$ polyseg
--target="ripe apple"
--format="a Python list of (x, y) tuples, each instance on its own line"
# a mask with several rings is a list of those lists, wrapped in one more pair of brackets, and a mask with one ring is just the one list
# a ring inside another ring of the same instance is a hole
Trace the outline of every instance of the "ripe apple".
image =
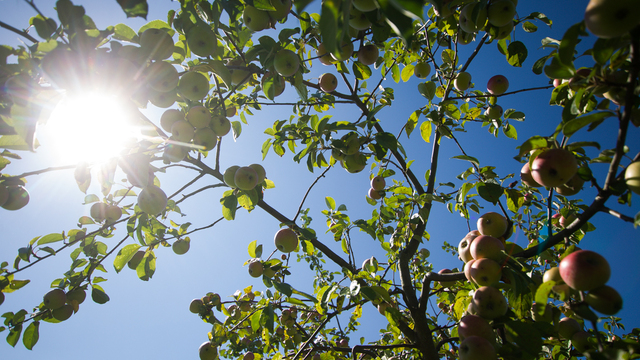
[(326, 49), (324, 45), (322, 43), (318, 45), (317, 53), (318, 59), (323, 65), (331, 65), (336, 61)]
[(320, 76), (319, 81), (319, 85), (321, 90), (325, 92), (329, 93), (333, 91), (337, 88), (338, 83), (337, 79), (335, 75), (331, 73), (325, 73)]
[(487, 320), (479, 316), (475, 315), (464, 315), (460, 320), (458, 327), (458, 335), (462, 341), (463, 340), (468, 337), (473, 336), (478, 336), (484, 338), (490, 342), (491, 344), (495, 343), (495, 333), (492, 327)]
[(492, 1), (488, 7), (487, 13), (488, 21), (491, 24), (497, 27), (500, 27), (506, 25), (513, 20), (516, 12), (516, 7), (514, 3), (510, 0), (499, 0), (495, 1)]
[(611, 38), (620, 36), (628, 32), (640, 23), (640, 4), (634, 0), (591, 0), (586, 8), (584, 20), (587, 29), (595, 35), (601, 38)]
[(20, 185), (10, 185), (6, 186), (7, 190), (6, 200), (0, 206), (6, 210), (18, 210), (22, 208), (27, 205), (30, 199), (29, 193), (24, 186)]
[(252, 164), (248, 166), (252, 168), (256, 171), (256, 172), (258, 176), (257, 183), (257, 184), (261, 184), (266, 178), (266, 171), (262, 165), (258, 164)]
[(357, 56), (359, 62), (365, 65), (371, 65), (375, 63), (379, 56), (379, 51), (377, 47), (373, 44), (368, 44), (363, 46), (358, 50)]
[(459, 72), (454, 81), (454, 87), (459, 91), (465, 91), (470, 88), (471, 82), (471, 74), (467, 72)]
[(266, 29), (271, 26), (271, 19), (267, 11), (260, 10), (250, 5), (246, 5), (242, 15), (243, 21), (246, 27), (253, 31), (261, 31)]
[(498, 288), (487, 286), (483, 286), (476, 290), (471, 303), (478, 316), (480, 316), (486, 319), (491, 320), (495, 319), (506, 314), (508, 307), (506, 299)]
[(365, 30), (370, 28), (372, 24), (371, 22), (364, 13), (355, 8), (352, 8), (349, 17), (349, 25), (357, 30)]
[(382, 196), (381, 191), (376, 190), (372, 188), (371, 187), (368, 191), (368, 195), (370, 199), (377, 200), (382, 198)]
[(345, 41), (338, 47), (335, 50), (331, 55), (336, 61), (344, 61), (349, 59), (353, 53), (354, 49), (353, 43), (349, 41)]
[(223, 175), (224, 182), (230, 187), (232, 188), (236, 188), (236, 185), (234, 179), (236, 171), (240, 168), (240, 166), (234, 165), (226, 169)]
[(173, 139), (177, 141), (185, 143), (189, 143), (193, 138), (195, 134), (195, 130), (192, 124), (185, 120), (181, 121), (178, 121), (173, 124), (171, 131)]
[(193, 107), (189, 109), (186, 115), (186, 119), (191, 125), (197, 129), (199, 129), (207, 127), (211, 121), (211, 115), (208, 109), (203, 106), (199, 105)]
[(558, 266), (560, 274), (565, 283), (575, 290), (584, 291), (588, 291), (603, 286), (609, 280), (611, 272), (609, 264), (606, 259), (596, 252), (588, 250), (578, 250), (564, 257)]
[(298, 55), (294, 52), (288, 49), (281, 49), (275, 56), (273, 65), (277, 73), (285, 77), (291, 76), (295, 74), (298, 70), (300, 63)]
[(160, 187), (153, 185), (149, 185), (142, 189), (142, 190), (138, 196), (137, 203), (140, 209), (144, 212), (150, 215), (156, 215), (163, 211), (167, 207), (168, 199), (165, 193)]
[(217, 135), (212, 129), (207, 127), (207, 128), (198, 129), (195, 133), (193, 141), (195, 145), (202, 146), (204, 151), (209, 151), (213, 149), (217, 144), (218, 138), (217, 140)]
[(626, 168), (625, 172), (625, 176), (624, 176), (627, 187), (633, 192), (640, 195), (640, 160), (632, 163)]
[(501, 75), (495, 75), (488, 80), (487, 87), (487, 91), (494, 95), (500, 95), (504, 93), (508, 90), (509, 84), (508, 80), (505, 76)]
[(205, 57), (212, 55), (214, 55), (217, 49), (217, 39), (215, 34), (209, 27), (202, 25), (196, 25), (191, 27), (186, 34), (188, 49), (194, 54), (198, 56)]
[(185, 98), (194, 101), (198, 101), (204, 98), (207, 94), (209, 90), (209, 81), (206, 76), (199, 72), (191, 71), (186, 73), (181, 76), (177, 88), (179, 95)]
[(251, 276), (255, 278), (262, 276), (264, 268), (262, 262), (258, 261), (254, 261), (249, 264), (248, 270), (250, 275)]
[(106, 203), (101, 202), (97, 202), (92, 205), (90, 209), (90, 215), (95, 221), (100, 223), (104, 221), (106, 218), (106, 210), (108, 206)]
[(462, 340), (458, 351), (460, 360), (492, 360), (497, 359), (496, 351), (491, 342), (483, 337), (477, 336), (470, 336)]
[[(482, 30), (487, 22), (487, 8), (483, 6), (481, 8), (479, 3), (472, 3), (464, 6), (460, 12), (459, 21), (460, 28), (464, 31), (468, 33), (474, 33)], [(474, 17), (473, 15), (475, 11), (477, 15)], [(479, 7), (479, 10), (474, 8)]]
[(175, 254), (180, 255), (186, 254), (189, 251), (190, 247), (190, 241), (183, 239), (177, 239), (172, 245), (172, 249)]
[(476, 260), (486, 258), (491, 259), (495, 261), (501, 261), (503, 257), (502, 251), (506, 249), (505, 248), (503, 242), (495, 237), (486, 235), (479, 236), (471, 243), (470, 250), (472, 257)]
[(156, 28), (148, 28), (140, 35), (139, 40), (142, 51), (147, 55), (150, 60), (157, 60), (155, 61), (166, 59), (172, 56), (174, 49), (174, 42), (172, 38), (165, 30)]
[(293, 251), (297, 248), (299, 240), (297, 234), (292, 229), (286, 228), (281, 229), (275, 234), (274, 241), (276, 248), (282, 252), (289, 253)]
[(473, 230), (466, 235), (460, 242), (458, 248), (458, 252), (460, 257), (462, 261), (466, 263), (473, 259), (470, 250), (470, 246), (475, 238), (481, 235), (479, 231)]
[(283, 77), (275, 73), (268, 72), (261, 78), (261, 86), (263, 91), (268, 99), (272, 100), (276, 97), (282, 94), (285, 89), (286, 82)]
[(248, 166), (244, 166), (237, 169), (234, 175), (234, 182), (237, 188), (243, 190), (247, 191), (253, 189), (257, 185), (258, 181), (258, 175), (256, 171), (252, 168)]
[(569, 317), (565, 317), (560, 320), (558, 324), (558, 332), (561, 338), (566, 339), (571, 339), (574, 334), (578, 332), (583, 330), (582, 326), (574, 319)]
[(79, 304), (82, 304), (86, 298), (86, 293), (84, 289), (82, 288), (77, 288), (73, 290), (66, 293), (66, 300), (67, 304), (71, 304), (73, 302), (71, 301), (75, 301)]
[(221, 137), (226, 135), (230, 132), (231, 128), (231, 123), (226, 117), (222, 116), (213, 116), (211, 122), (210, 126), (213, 131), (219, 136)]
[(423, 79), (427, 77), (431, 71), (431, 67), (429, 63), (425, 62), (419, 62), (415, 65), (414, 70), (414, 75), (418, 78)]
[(367, 163), (367, 159), (365, 155), (360, 153), (358, 153), (351, 155), (346, 155), (342, 162), (342, 166), (350, 173), (357, 173), (361, 171), (365, 168)]
[(546, 150), (538, 155), (531, 164), (531, 175), (536, 182), (546, 187), (558, 187), (564, 184), (576, 174), (578, 169), (577, 161), (572, 152), (564, 149), (555, 148)]
[(52, 310), (51, 314), (53, 318), (59, 321), (64, 321), (68, 319), (72, 316), (74, 312), (74, 308), (72, 305), (66, 304), (59, 307), (57, 308)]
[(483, 235), (487, 235), (495, 237), (502, 237), (507, 231), (509, 224), (507, 219), (502, 215), (498, 213), (494, 212), (490, 212), (483, 215), (478, 219), (477, 224), (478, 231)]
[(363, 12), (368, 12), (377, 9), (377, 5), (375, 0), (352, 0), (352, 5), (357, 9)]
[(161, 116), (160, 125), (163, 130), (167, 132), (171, 132), (171, 128), (174, 123), (178, 121), (185, 120), (185, 116), (180, 110), (174, 109), (167, 109)]
[[(486, 116), (490, 119), (500, 119), (502, 116), (503, 112), (503, 108), (499, 105), (494, 105), (488, 107), (485, 112), (485, 116)], [(509, 0), (504, 0), (507, 1), (511, 1)]]
[(614, 315), (622, 309), (623, 300), (619, 293), (613, 288), (607, 285), (603, 285), (588, 292), (584, 299), (586, 303), (598, 312), (607, 315)]
[(371, 180), (370, 184), (372, 189), (377, 190), (382, 190), (385, 188), (386, 184), (384, 177), (380, 176), (376, 176)]
[(273, 11), (268, 11), (269, 15), (274, 22), (278, 22), (286, 18), (290, 12), (292, 7), (292, 0), (271, 0), (271, 5), (277, 10)]
[[(491, 286), (498, 283), (502, 276), (502, 270), (500, 264), (494, 260), (487, 258), (482, 258), (480, 259), (473, 259), (475, 260), (470, 266), (468, 271), (471, 278), (475, 283), (481, 286)], [(474, 243), (478, 240), (476, 239)]]
[(522, 183), (528, 185), (526, 186), (535, 187), (540, 187), (543, 185), (538, 184), (533, 178), (531, 174), (531, 169), (528, 161), (523, 166), (521, 170), (521, 179)]
[(59, 308), (66, 304), (66, 293), (61, 289), (57, 288), (51, 290), (44, 295), (43, 298), (44, 307), (48, 309), (54, 310)]
[(217, 348), (210, 343), (212, 342), (207, 341), (202, 344), (199, 348), (199, 356), (200, 360), (215, 360), (219, 357), (218, 356)]

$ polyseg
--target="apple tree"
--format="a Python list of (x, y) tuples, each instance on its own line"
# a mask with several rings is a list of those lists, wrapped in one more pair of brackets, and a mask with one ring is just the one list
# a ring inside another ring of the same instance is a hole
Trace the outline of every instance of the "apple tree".
[[(585, 356), (598, 359), (638, 358), (640, 329), (625, 330), (615, 316), (624, 304), (619, 292), (607, 283), (612, 275), (606, 258), (579, 245), (595, 228), (592, 217), (608, 217), (619, 226), (637, 227), (640, 217), (611, 208), (611, 203), (630, 208), (640, 191), (640, 150), (629, 134), (640, 125), (640, 5), (637, 1), (595, 0), (574, 7), (585, 18), (554, 38), (540, 39), (546, 53), (528, 69), (522, 66), (529, 53), (522, 37), (535, 37), (537, 28), (553, 24), (542, 12), (520, 13), (518, 0), (325, 0), (319, 3), (306, 0), (180, 0), (180, 8), (135, 30), (122, 23), (99, 29), (82, 6), (62, 0), (56, 2), (57, 19), (46, 17), (34, 3), (28, 31), (1, 24), (4, 29), (22, 36), (29, 46), (0, 46), (0, 148), (0, 206), (6, 211), (29, 211), (29, 178), (40, 173), (73, 169), (78, 190), (86, 193), (92, 183), (99, 183), (100, 193), (85, 196), (92, 210), (62, 232), (46, 234), (25, 242), (15, 258), (4, 253), (0, 269), (0, 302), (29, 284), (24, 272), (59, 254), (71, 255), (71, 270), (52, 276), (52, 289), (21, 310), (3, 309), (4, 326), (0, 327), (10, 345), (36, 346), (40, 324), (65, 322), (81, 309), (87, 295), (99, 305), (111, 300), (103, 283), (111, 273), (131, 268), (143, 282), (151, 279), (156, 269), (156, 251), (169, 246), (178, 256), (189, 251), (191, 237), (223, 221), (233, 221), (239, 211), (265, 211), (280, 226), (273, 243), (248, 242), (248, 275), (263, 280), (263, 288), (247, 287), (229, 297), (211, 291), (184, 305), (197, 317), (211, 325), (198, 351), (200, 358), (289, 359), (377, 358), (382, 359), (561, 359)], [(116, 93), (140, 134), (112, 159), (32, 172), (11, 173), (22, 151), (38, 151), (38, 128), (63, 93), (72, 96), (96, 89)], [(374, 207), (370, 218), (351, 218), (345, 207), (327, 196), (325, 209), (312, 214), (303, 207), (306, 195), (294, 217), (288, 217), (268, 202), (275, 183), (261, 164), (221, 167), (226, 142), (238, 140), (255, 125), (267, 130), (261, 156), (291, 156), (301, 172), (322, 173), (308, 188), (324, 181), (328, 170), (343, 168), (354, 177), (369, 173), (368, 203)], [(537, 134), (509, 146), (526, 114), (500, 106), (510, 95), (527, 91), (544, 92), (562, 115), (539, 128)], [(218, 220), (209, 225), (192, 223), (181, 216), (181, 203), (202, 195), (194, 182), (205, 178), (216, 193)], [(489, 163), (467, 150), (460, 134), (486, 132), (515, 159), (511, 164)], [(398, 117), (390, 107), (397, 101), (394, 90), (413, 77), (420, 79), (417, 90), (422, 96), (396, 134)], [(435, 210), (459, 214), (459, 226), (469, 228), (463, 239), (429, 239)], [(505, 56), (486, 85), (474, 84), (470, 64), (493, 45)], [(383, 320), (379, 339), (349, 343), (350, 336), (357, 336), (364, 307), (376, 307)], [(499, 70), (507, 67), (536, 73), (541, 81), (529, 88), (513, 89)], [(444, 178), (441, 145), (446, 142), (457, 146), (455, 159), (469, 164), (464, 173)], [(351, 237), (362, 232), (383, 256), (371, 257), (358, 264)], [(128, 17), (146, 18), (151, 1), (117, 1)], [(428, 254), (441, 248), (451, 255), (451, 269), (435, 270)], [(268, 125), (259, 116), (266, 107), (281, 104), (291, 112)], [(169, 189), (159, 181), (181, 169), (193, 172), (178, 189)], [(406, 150), (416, 142), (430, 146), (429, 158), (408, 155)], [(295, 283), (288, 280), (305, 265), (313, 272), (308, 282)], [(360, 115), (349, 120), (332, 115), (337, 106), (351, 108)], [(285, 88), (295, 89), (295, 102), (278, 101)], [(310, 78), (311, 66), (328, 69), (317, 81)], [(147, 106), (165, 109), (156, 119), (145, 116)], [(508, 240), (516, 232), (528, 239), (524, 247)], [(612, 137), (599, 130), (607, 125), (618, 129)], [(593, 198), (582, 197), (586, 187), (595, 189)], [(495, 205), (500, 212), (482, 212), (486, 205)], [(423, 163), (428, 170), (418, 174), (416, 163)]]

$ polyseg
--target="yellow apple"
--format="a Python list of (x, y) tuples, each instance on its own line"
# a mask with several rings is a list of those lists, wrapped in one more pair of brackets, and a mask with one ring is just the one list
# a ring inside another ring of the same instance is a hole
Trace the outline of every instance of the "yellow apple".
[(625, 176), (624, 176), (627, 187), (636, 194), (640, 194), (640, 160), (632, 163), (626, 168), (625, 172)]
[(297, 234), (291, 229), (287, 228), (283, 228), (276, 233), (274, 237), (274, 242), (277, 249), (284, 253), (289, 253), (293, 251), (297, 248), (299, 240)]

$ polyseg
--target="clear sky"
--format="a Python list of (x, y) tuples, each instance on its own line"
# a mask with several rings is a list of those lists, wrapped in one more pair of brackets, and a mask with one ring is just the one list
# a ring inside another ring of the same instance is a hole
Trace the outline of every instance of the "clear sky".
[[(251, 278), (243, 264), (248, 258), (247, 247), (253, 239), (264, 245), (267, 254), (273, 250), (273, 236), (279, 227), (277, 221), (258, 208), (251, 213), (239, 209), (235, 222), (223, 221), (214, 227), (191, 236), (191, 251), (179, 257), (168, 248), (157, 250), (157, 271), (151, 281), (143, 282), (129, 268), (116, 275), (110, 260), (106, 264), (108, 281), (101, 284), (112, 300), (100, 306), (88, 299), (71, 319), (61, 324), (41, 323), (40, 340), (33, 351), (26, 350), (21, 342), (13, 350), (4, 340), (0, 342), (0, 359), (72, 359), (197, 358), (197, 347), (206, 340), (210, 326), (188, 311), (188, 303), (210, 291), (219, 293), (223, 300), (236, 291), (252, 284), (257, 291), (265, 288), (261, 281)], [(72, 170), (51, 172), (29, 178), (30, 205), (18, 212), (0, 211), (0, 261), (13, 262), (18, 250), (36, 236), (72, 229), (81, 215), (87, 215), (89, 206), (82, 205), (84, 194), (75, 187)], [(511, 68), (493, 44), (486, 46), (470, 68), (476, 88), (484, 90), (488, 78), (499, 73), (509, 77), (511, 90), (548, 85), (548, 77), (531, 73), (533, 62), (549, 52), (540, 48), (540, 39), (548, 36), (559, 40), (568, 27), (581, 20), (587, 1), (521, 1), (517, 9), (521, 17), (533, 11), (543, 12), (554, 21), (552, 28), (538, 22), (539, 31), (530, 35), (519, 29), (515, 36), (527, 45), (530, 54), (522, 68)], [(551, 90), (522, 93), (500, 99), (499, 105), (526, 113), (526, 122), (516, 124), (519, 140), (507, 140), (503, 134), (498, 142), (479, 124), (467, 125), (468, 133), (456, 134), (468, 153), (478, 158), (481, 164), (497, 166), (499, 174), (519, 173), (521, 165), (512, 158), (517, 154), (516, 147), (533, 134), (551, 134), (561, 109), (548, 107)], [(592, 222), (598, 229), (588, 234), (579, 246), (600, 252), (612, 265), (612, 278), (609, 283), (621, 293), (627, 303), (619, 315), (628, 330), (640, 326), (640, 317), (634, 309), (633, 301), (640, 293), (640, 269), (636, 263), (640, 248), (640, 234), (632, 225), (605, 214), (599, 214)], [(304, 206), (311, 208), (312, 226), (321, 235), (327, 229), (320, 211), (326, 208), (324, 196), (332, 196), (338, 204), (346, 204), (352, 219), (369, 218), (374, 208), (365, 199), (369, 186), (368, 171), (350, 175), (338, 166), (330, 171), (311, 192)], [(293, 217), (305, 192), (321, 171), (309, 172), (304, 164), (294, 164), (290, 151), (281, 159), (271, 152), (262, 163), (277, 188), (266, 191), (264, 200), (287, 216)], [(290, 106), (265, 106), (263, 111), (249, 117), (241, 135), (235, 143), (229, 136), (223, 138), (221, 168), (261, 162), (261, 146), (267, 137), (263, 132), (276, 120), (289, 118)], [(67, 253), (62, 253), (19, 274), (17, 278), (31, 278), (31, 283), (20, 291), (7, 295), (0, 312), (28, 309), (39, 304), (50, 283), (67, 269), (70, 263)], [(455, 245), (468, 231), (465, 220), (436, 203), (427, 229), (432, 239), (425, 245), (430, 251), (435, 270), (463, 266), (458, 259), (440, 250), (443, 240)], [(390, 78), (384, 85), (395, 89), (395, 103), (377, 115), (388, 132), (397, 133), (412, 112), (425, 103), (417, 90), (418, 78), (396, 85)], [(222, 191), (214, 189), (184, 203), (181, 208), (194, 227), (204, 226), (221, 217), (220, 200)], [(74, 1), (82, 5), (100, 28), (123, 22), (136, 30), (146, 22), (140, 19), (127, 19), (114, 1)], [(0, 20), (18, 28), (26, 28), (30, 17), (35, 15), (31, 8), (20, 0), (0, 0)], [(454, 177), (468, 168), (468, 163), (450, 158), (459, 154), (454, 142), (443, 139), (441, 170), (438, 175), (438, 182), (458, 181)], [(44, 144), (35, 154), (21, 153), (23, 160), (15, 162), (4, 170), (11, 174), (46, 168), (58, 161), (46, 152), (51, 144)], [(412, 168), (420, 178), (429, 167), (430, 147), (416, 131), (404, 144), (410, 158), (417, 159)], [(386, 320), (371, 307), (366, 307), (361, 335), (368, 341), (376, 340)], [(364, 232), (353, 232), (358, 263), (374, 254), (381, 260), (384, 254)], [(170, 194), (196, 175), (186, 170), (172, 169), (158, 178)], [(310, 273), (307, 264), (293, 262), (290, 283), (303, 292), (312, 293)], [(165, 19), (168, 9), (178, 9), (178, 2), (151, 1), (148, 20)], [(614, 148), (616, 122), (612, 121), (597, 128), (603, 149)], [(347, 105), (337, 105), (331, 113), (336, 119), (351, 120), (360, 115)], [(16, 46), (29, 41), (0, 28), (0, 43)], [(607, 205), (633, 217), (640, 210), (638, 196), (634, 195), (632, 208), (619, 206), (611, 199)], [(336, 70), (314, 61), (312, 71), (304, 77), (312, 82), (324, 72)], [(54, 0), (36, 2), (45, 15), (55, 18)], [(297, 92), (289, 85), (278, 101), (295, 101)], [(595, 193), (593, 189), (586, 188), (580, 195), (588, 206)], [(340, 248), (328, 234), (319, 238), (338, 252)], [(125, 229), (118, 229), (117, 236), (104, 241), (110, 245), (120, 240)], [(160, 110), (151, 108), (145, 111), (151, 119), (159, 119)], [(583, 131), (570, 139), (576, 142), (594, 135)], [(528, 244), (521, 234), (515, 234), (512, 240), (524, 247)], [(637, 139), (640, 132), (633, 126), (627, 138)], [(483, 202), (484, 211), (497, 211), (491, 204)], [(594, 165), (592, 170), (602, 173), (607, 167)], [(462, 52), (469, 54), (475, 45), (467, 45)], [(198, 186), (209, 185), (211, 180), (199, 181)], [(589, 156), (596, 157), (595, 149), (589, 149)], [(341, 82), (337, 91), (347, 91)], [(89, 192), (98, 193), (94, 186)]]

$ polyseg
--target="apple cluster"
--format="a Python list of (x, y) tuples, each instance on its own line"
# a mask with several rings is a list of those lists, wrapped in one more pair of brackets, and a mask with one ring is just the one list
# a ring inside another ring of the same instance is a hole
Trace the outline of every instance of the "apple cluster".
[(50, 311), (50, 317), (60, 322), (69, 319), (74, 313), (78, 311), (79, 305), (83, 303), (86, 297), (86, 291), (82, 288), (77, 288), (66, 293), (65, 291), (59, 288), (55, 288), (46, 293), (43, 297), (43, 303), (40, 308), (44, 310)]
[(224, 182), (230, 187), (245, 191), (249, 191), (262, 184), (266, 178), (266, 172), (263, 166), (259, 164), (250, 164), (252, 165), (242, 167), (235, 165), (226, 169), (223, 175)]
[(269, 0), (270, 4), (276, 10), (262, 10), (250, 5), (246, 5), (242, 15), (243, 21), (246, 27), (255, 32), (264, 30), (275, 26), (275, 23), (286, 20), (287, 16), (291, 10), (292, 6), (292, 0)]
[(344, 169), (350, 173), (357, 173), (361, 171), (366, 167), (367, 161), (367, 156), (360, 152), (361, 142), (361, 138), (357, 132), (350, 132), (342, 136), (340, 140), (332, 140), (332, 156), (335, 160), (339, 161)]
[(14, 183), (14, 181), (5, 181), (0, 183), (0, 205), (3, 209), (12, 211), (21, 209), (27, 205), (30, 199), (29, 193), (21, 181)]
[(386, 186), (386, 182), (383, 176), (374, 176), (371, 180), (370, 184), (371, 186), (368, 192), (368, 195), (370, 199), (376, 200), (381, 199), (384, 195), (384, 189)]
[(107, 224), (113, 224), (121, 218), (122, 214), (122, 209), (118, 206), (114, 204), (109, 204), (102, 202), (96, 202), (91, 206), (90, 211), (90, 215), (96, 222), (101, 223), (105, 222), (105, 220)]

